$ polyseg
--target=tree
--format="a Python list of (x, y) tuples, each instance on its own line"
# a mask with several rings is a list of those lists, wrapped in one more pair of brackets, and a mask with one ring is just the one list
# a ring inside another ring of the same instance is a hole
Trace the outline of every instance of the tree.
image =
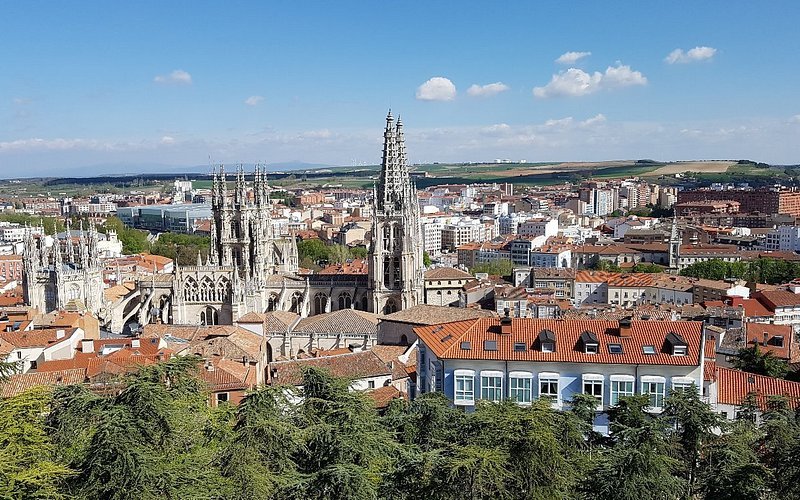
[(63, 498), (60, 487), (74, 472), (57, 460), (54, 444), (45, 431), (44, 419), (50, 398), (50, 390), (40, 386), (0, 402), (0, 498)]
[(319, 264), (320, 262), (329, 260), (329, 247), (325, 243), (318, 239), (301, 240), (297, 245), (298, 249), (299, 258), (301, 261), (307, 258), (312, 262)]
[(735, 368), (744, 371), (772, 377), (781, 378), (785, 377), (788, 372), (788, 365), (786, 361), (775, 357), (771, 351), (762, 351), (757, 344), (750, 348), (743, 348), (739, 350), (736, 357), (733, 362)]
[(432, 263), (431, 258), (427, 251), (424, 251), (423, 254), (423, 264), (425, 267), (429, 267), (431, 264)]
[(633, 267), (632, 271), (639, 273), (659, 273), (663, 272), (663, 267), (656, 264), (650, 263), (638, 263)]
[(510, 276), (514, 266), (512, 261), (507, 259), (501, 259), (490, 262), (477, 264), (470, 269), (471, 274), (480, 273), (488, 273), (489, 275)]
[(600, 259), (590, 267), (595, 270), (611, 272), (622, 272), (622, 269), (618, 265), (608, 260)]
[(714, 431), (721, 426), (720, 417), (711, 410), (700, 398), (698, 388), (693, 385), (690, 390), (672, 391), (665, 401), (664, 415), (671, 421), (680, 447), (680, 454), (686, 469), (685, 478), (687, 482), (687, 497), (693, 497), (697, 483), (697, 473), (702, 449), (710, 444), (716, 437)]
[(701, 465), (700, 490), (707, 499), (732, 500), (760, 500), (766, 491), (772, 472), (760, 463), (754, 450), (757, 444), (758, 433), (751, 421), (740, 420), (713, 442), (705, 454)]

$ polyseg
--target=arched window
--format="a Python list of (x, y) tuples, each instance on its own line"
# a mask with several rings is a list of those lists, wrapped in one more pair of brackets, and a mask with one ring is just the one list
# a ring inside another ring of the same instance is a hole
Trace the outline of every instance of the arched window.
[(200, 320), (201, 324), (207, 326), (220, 324), (219, 323), (217, 310), (209, 306), (200, 312)]
[(393, 257), (393, 287), (397, 289), (401, 287), (402, 278), (401, 274), (400, 257)]
[(398, 309), (396, 301), (390, 297), (385, 304), (384, 309), (384, 314), (390, 314), (396, 312), (397, 312)]
[(300, 314), (303, 301), (303, 297), (301, 292), (295, 292), (291, 298), (291, 306), (290, 311), (295, 313)]
[(215, 286), (213, 282), (210, 278), (206, 276), (201, 280), (200, 287), (200, 299), (203, 301), (215, 301)]
[(400, 344), (403, 345), (408, 345), (408, 339), (406, 334), (402, 334), (400, 338)]
[(192, 278), (190, 277), (185, 280), (184, 286), (184, 297), (186, 301), (191, 302), (195, 302), (199, 300), (199, 286), (197, 282)]
[(69, 287), (67, 291), (67, 301), (79, 299), (81, 296), (80, 286), (76, 283), (72, 283)]
[(352, 298), (349, 292), (342, 292), (338, 298), (338, 309), (348, 309), (352, 307)]
[(217, 301), (225, 302), (229, 300), (231, 293), (231, 282), (227, 278), (223, 277), (217, 282)]
[(391, 280), (391, 260), (389, 257), (385, 257), (383, 261), (383, 286), (386, 287), (390, 286)]
[(326, 311), (327, 302), (328, 298), (326, 294), (319, 292), (314, 297), (314, 314), (316, 315), (325, 313)]
[(278, 295), (276, 294), (271, 294), (268, 300), (267, 307), (267, 312), (275, 311), (277, 307), (278, 303)]

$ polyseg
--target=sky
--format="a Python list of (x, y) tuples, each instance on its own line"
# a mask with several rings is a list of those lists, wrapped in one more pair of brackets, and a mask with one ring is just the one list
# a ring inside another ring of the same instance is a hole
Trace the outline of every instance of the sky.
[(467, 1), (320, 2), (154, 1), (120, 2), (0, 0), (0, 177), (148, 172), (214, 164), (304, 162), (329, 165), (379, 164), (386, 110), (403, 118), (409, 159), (412, 163), (511, 160), (550, 161), (749, 159), (779, 164), (800, 164), (800, 37), (796, 35), (800, 1), (625, 2)]

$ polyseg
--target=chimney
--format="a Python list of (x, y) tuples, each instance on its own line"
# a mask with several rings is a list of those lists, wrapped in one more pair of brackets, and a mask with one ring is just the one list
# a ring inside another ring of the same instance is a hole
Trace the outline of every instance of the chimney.
[(500, 322), (501, 328), (501, 334), (512, 334), (512, 319), (510, 316), (510, 311), (509, 307), (504, 309), (505, 315), (501, 318)]
[(619, 336), (625, 338), (631, 337), (631, 333), (632, 317), (628, 316), (619, 320)]
[(215, 368), (211, 360), (206, 360), (205, 363), (205, 369), (210, 372), (213, 372)]
[(354, 353), (361, 352), (363, 351), (363, 349), (362, 345), (357, 344), (353, 343), (355, 344), (349, 344), (348, 347), (349, 350)]
[(762, 345), (765, 346), (767, 346), (768, 342), (768, 336), (769, 338), (768, 332), (763, 332), (763, 341)]
[(140, 339), (133, 339), (131, 342), (131, 347), (134, 348), (140, 348)]
[(65, 336), (65, 330), (61, 329), (60, 329), (56, 331), (56, 339), (63, 339)]
[(84, 353), (93, 353), (94, 351), (94, 341), (91, 339), (83, 339), (81, 342), (81, 351)]

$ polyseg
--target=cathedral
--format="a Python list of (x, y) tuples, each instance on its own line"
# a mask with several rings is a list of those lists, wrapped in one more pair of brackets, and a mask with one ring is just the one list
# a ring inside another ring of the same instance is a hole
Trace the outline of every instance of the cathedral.
[(25, 302), (43, 312), (65, 309), (80, 311), (87, 310), (99, 315), (103, 307), (103, 266), (100, 260), (98, 246), (99, 236), (93, 224), (85, 232), (81, 223), (79, 231), (73, 231), (67, 221), (66, 231), (54, 237), (46, 236), (39, 237), (32, 231), (26, 232), (23, 257), (24, 264), (23, 287)]
[(386, 315), (423, 302), (423, 250), (418, 199), (409, 175), (401, 122), (388, 113), (386, 122), (380, 178), (373, 191), (373, 215), (366, 273), (361, 270), (312, 273), (300, 269), (295, 235), (286, 237), (276, 234), (271, 219), (271, 204), (265, 172), (257, 166), (249, 183), (241, 169), (236, 172), (232, 190), (223, 167), (214, 173), (212, 183), (212, 213), (209, 256), (190, 266), (174, 266), (174, 273), (140, 279), (132, 291), (113, 304), (104, 302), (102, 269), (97, 250), (97, 233), (93, 225), (87, 233), (67, 230), (65, 238), (52, 241), (28, 235), (25, 247), (25, 291), (27, 303), (44, 312), (65, 308), (77, 302), (100, 317), (101, 322), (114, 332), (121, 333), (128, 322), (197, 325), (232, 324), (247, 314), (283, 311), (295, 313), (301, 318), (343, 309), (355, 309)]
[(386, 314), (423, 303), (423, 267), (420, 212), (416, 191), (409, 175), (401, 122), (389, 114), (386, 119), (381, 174), (373, 193), (374, 205), (367, 273), (303, 273), (299, 268), (296, 239), (293, 234), (287, 238), (275, 234), (271, 220), (271, 207), (265, 173), (257, 167), (252, 176), (252, 185), (247, 184), (243, 170), (236, 173), (234, 189), (229, 190), (226, 175), (222, 168), (213, 175), (212, 194), (211, 248), (207, 261), (191, 266), (177, 266), (169, 279), (142, 280), (137, 287), (142, 291), (139, 324), (157, 322), (193, 325), (230, 324), (251, 312), (289, 311), (304, 317), (350, 308)]

